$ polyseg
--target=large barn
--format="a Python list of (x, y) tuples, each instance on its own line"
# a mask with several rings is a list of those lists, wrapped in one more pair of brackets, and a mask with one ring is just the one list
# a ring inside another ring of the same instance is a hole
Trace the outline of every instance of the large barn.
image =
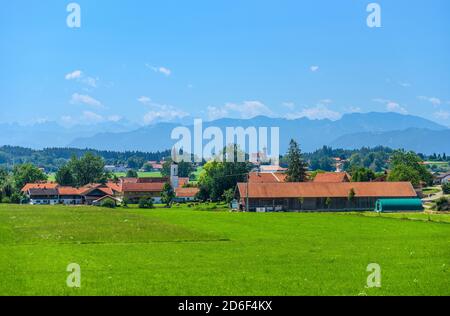
[(274, 211), (346, 211), (373, 210), (378, 199), (409, 198), (416, 198), (417, 194), (410, 182), (364, 183), (352, 183), (348, 182), (336, 183), (324, 183), (306, 182), (304, 183), (239, 183), (236, 192), (241, 208), (246, 211), (246, 203), (248, 198), (249, 211), (269, 212)]

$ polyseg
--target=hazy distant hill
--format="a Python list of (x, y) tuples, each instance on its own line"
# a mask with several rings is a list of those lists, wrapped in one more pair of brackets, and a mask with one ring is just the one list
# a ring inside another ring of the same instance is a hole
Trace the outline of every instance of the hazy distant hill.
[[(306, 118), (290, 120), (280, 118), (256, 117), (252, 119), (222, 119), (211, 122), (204, 122), (204, 128), (216, 126), (225, 131), (225, 127), (280, 127), (281, 153), (285, 152), (292, 137), (298, 140), (304, 151), (312, 151), (324, 145), (330, 145), (346, 147), (359, 147), (367, 145), (391, 145), (384, 140), (382, 132), (394, 132), (390, 136), (394, 140), (399, 140), (392, 146), (399, 147), (406, 147), (407, 149), (422, 148), (425, 153), (437, 151), (442, 152), (450, 147), (436, 149), (440, 146), (442, 133), (431, 133), (449, 129), (431, 121), (419, 117), (392, 113), (345, 114), (339, 121), (321, 120), (310, 120)], [(171, 148), (174, 143), (170, 138), (172, 130), (180, 125), (171, 123), (160, 123), (152, 126), (142, 127), (124, 120), (116, 122), (106, 122), (94, 125), (81, 125), (65, 128), (54, 122), (47, 122), (39, 124), (25, 126), (17, 124), (0, 124), (0, 145), (22, 146), (37, 149), (48, 147), (70, 147), (120, 151), (133, 150), (152, 152)], [(400, 132), (411, 128), (426, 130), (421, 132)], [(428, 137), (419, 135), (433, 135)]]
[(41, 149), (47, 147), (64, 147), (75, 139), (82, 137), (90, 137), (102, 132), (124, 132), (138, 128), (127, 121), (119, 121), (117, 122), (107, 122), (91, 125), (79, 125), (68, 128), (62, 126), (55, 122), (47, 122), (31, 125), (20, 125), (16, 123), (7, 124), (7, 123), (0, 124), (0, 146), (4, 145), (19, 146), (35, 149)]
[(403, 148), (426, 154), (441, 153), (445, 152), (449, 155), (450, 151), (450, 129), (435, 131), (437, 130), (411, 128), (402, 131), (374, 132), (356, 133), (342, 136), (329, 144), (333, 147), (337, 148), (356, 149), (365, 146), (371, 147), (381, 145), (396, 149)]
[[(321, 120), (310, 120), (306, 118), (291, 120), (276, 118), (270, 118), (262, 116), (247, 120), (237, 119), (221, 119), (216, 121), (204, 123), (204, 128), (215, 125), (225, 131), (225, 127), (247, 127), (251, 126), (260, 127), (271, 127), (276, 126), (280, 127), (281, 153), (285, 152), (291, 138), (298, 140), (304, 151), (312, 151), (325, 145), (334, 144), (336, 139), (340, 139), (342, 136), (365, 132), (374, 133), (403, 130), (413, 128), (437, 131), (448, 130), (447, 128), (431, 121), (419, 117), (394, 113), (361, 113), (344, 115), (339, 121)], [(153, 151), (169, 148), (175, 143), (170, 138), (171, 132), (178, 124), (161, 123), (153, 126), (144, 127), (133, 131), (121, 133), (103, 133), (90, 137), (83, 137), (67, 144), (71, 147), (84, 148), (92, 148), (104, 150), (130, 150)], [(368, 145), (362, 135), (358, 143), (363, 146)], [(389, 145), (381, 140), (376, 145)], [(429, 152), (426, 143), (423, 143), (425, 152)], [(446, 148), (441, 148), (441, 153)]]

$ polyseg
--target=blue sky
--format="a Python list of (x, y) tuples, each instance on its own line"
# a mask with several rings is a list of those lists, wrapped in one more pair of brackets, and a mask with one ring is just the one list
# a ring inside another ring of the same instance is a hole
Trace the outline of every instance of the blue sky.
[(195, 117), (210, 119), (225, 117), (250, 117), (260, 115), (293, 118), (301, 117), (338, 119), (343, 114), (353, 112), (392, 111), (422, 116), (450, 127), (450, 2), (446, 0), (416, 1), (376, 1), (382, 8), (382, 28), (368, 28), (366, 6), (373, 1), (353, 0), (330, 1), (264, 0), (182, 0), (76, 1), (81, 7), (81, 29), (71, 29), (66, 24), (66, 6), (72, 1), (54, 0), (37, 1), (17, 0), (2, 3), (0, 14), (0, 122), (19, 122), (27, 124), (46, 121), (56, 121), (64, 125), (87, 124), (124, 119), (140, 124), (150, 124), (160, 121), (186, 121)]

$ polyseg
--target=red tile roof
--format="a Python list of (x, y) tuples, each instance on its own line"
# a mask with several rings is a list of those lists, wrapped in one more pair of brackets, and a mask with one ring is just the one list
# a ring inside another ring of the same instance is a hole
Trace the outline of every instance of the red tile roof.
[[(328, 198), (347, 198), (352, 188), (358, 197), (416, 197), (417, 195), (411, 183), (407, 182), (394, 182), (376, 183), (372, 182), (360, 183), (321, 183), (307, 182), (303, 183), (249, 183), (249, 198)], [(245, 197), (247, 190), (247, 183), (239, 183), (238, 187), (241, 197)]]
[(315, 177), (313, 182), (320, 183), (334, 183), (345, 182), (349, 182), (350, 178), (348, 174), (344, 172), (338, 173), (334, 173), (328, 172), (330, 173), (318, 173)]
[(64, 196), (81, 195), (81, 190), (77, 188), (71, 187), (58, 187), (59, 196), (60, 195)]
[(122, 186), (122, 192), (162, 192), (164, 185), (164, 183), (160, 182), (162, 183), (123, 183)]
[(182, 187), (188, 184), (190, 179), (189, 178), (185, 178), (181, 177), (179, 179), (179, 186)]
[(99, 190), (107, 195), (112, 195), (114, 194), (113, 190), (106, 185), (102, 184), (89, 184), (81, 188), (80, 189), (80, 194), (83, 195), (87, 195), (91, 192), (95, 190)]
[(26, 192), (31, 189), (55, 189), (59, 186), (58, 185), (57, 183), (47, 182), (49, 183), (29, 183), (24, 186), (21, 191), (22, 192)]
[(283, 173), (265, 173), (253, 172), (255, 173), (250, 173), (249, 178), (249, 182), (252, 183), (269, 183), (286, 182), (286, 179), (287, 175)]
[(199, 188), (177, 188), (175, 191), (176, 197), (195, 197), (200, 190)]
[(105, 184), (107, 185), (106, 186), (116, 192), (120, 192), (121, 191), (121, 187), (119, 183), (109, 182)]

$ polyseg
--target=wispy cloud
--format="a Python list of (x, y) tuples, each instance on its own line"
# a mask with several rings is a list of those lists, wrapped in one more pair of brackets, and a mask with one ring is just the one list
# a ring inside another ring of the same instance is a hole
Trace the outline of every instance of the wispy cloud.
[(150, 97), (146, 96), (142, 96), (137, 99), (137, 101), (151, 109), (144, 115), (143, 120), (145, 125), (153, 124), (159, 122), (170, 122), (180, 120), (190, 115), (186, 112), (180, 109), (170, 105), (160, 104), (156, 102), (152, 101)]
[(104, 121), (104, 117), (96, 113), (89, 111), (84, 111), (82, 117), (85, 122), (92, 123), (98, 123)]
[(151, 99), (149, 97), (145, 96), (142, 96), (140, 97), (136, 100), (139, 100), (137, 101), (145, 105), (149, 105), (151, 103)]
[(312, 65), (314, 66), (310, 66), (310, 71), (313, 72), (318, 72), (320, 69), (320, 67), (316, 65)]
[(303, 107), (300, 111), (289, 113), (284, 117), (291, 120), (301, 118), (307, 118), (313, 120), (320, 120), (324, 119), (337, 120), (343, 116), (340, 112), (330, 109), (330, 107), (334, 100), (328, 99), (319, 100), (315, 106), (309, 106)]
[(158, 73), (162, 74), (168, 77), (169, 76), (173, 73), (172, 72), (169, 68), (161, 66), (153, 66), (147, 63), (145, 66), (149, 69), (150, 69), (155, 72)]
[(260, 115), (269, 116), (273, 116), (273, 113), (266, 105), (259, 101), (245, 101), (239, 104), (235, 103), (226, 103), (223, 107), (210, 106), (207, 110), (209, 120), (214, 120), (227, 117), (249, 119)]
[(112, 115), (105, 117), (97, 113), (90, 111), (83, 111), (80, 116), (75, 116), (65, 115), (60, 118), (61, 123), (66, 126), (85, 125), (91, 125), (106, 122), (118, 122), (123, 118), (118, 115)]
[(394, 112), (402, 114), (407, 114), (408, 112), (405, 107), (401, 105), (397, 102), (390, 100), (380, 98), (376, 98), (371, 101), (376, 102), (384, 105), (387, 111), (392, 112)]
[(446, 120), (450, 119), (450, 113), (449, 111), (445, 111), (441, 110), (439, 111), (434, 113), (434, 117), (438, 118), (436, 119)]
[(282, 106), (290, 110), (294, 110), (295, 108), (295, 103), (293, 102), (284, 102), (283, 101)]
[(76, 70), (72, 72), (65, 75), (65, 79), (69, 81), (74, 80), (75, 80), (89, 86), (93, 88), (97, 88), (97, 83), (99, 80), (99, 78), (95, 78), (90, 76), (86, 76), (83, 71), (79, 70)]
[(419, 96), (418, 95), (418, 99), (424, 101), (428, 102), (435, 106), (438, 106), (442, 104), (442, 100), (436, 97)]
[(398, 84), (403, 87), (406, 88), (408, 88), (412, 86), (412, 84), (408, 82), (399, 82)]
[(70, 103), (73, 104), (83, 104), (88, 105), (94, 107), (104, 107), (102, 103), (94, 98), (88, 95), (84, 95), (76, 93), (74, 93), (71, 98)]
[(68, 80), (73, 80), (78, 79), (82, 77), (82, 71), (80, 70), (76, 70), (72, 72), (65, 75), (65, 79)]

